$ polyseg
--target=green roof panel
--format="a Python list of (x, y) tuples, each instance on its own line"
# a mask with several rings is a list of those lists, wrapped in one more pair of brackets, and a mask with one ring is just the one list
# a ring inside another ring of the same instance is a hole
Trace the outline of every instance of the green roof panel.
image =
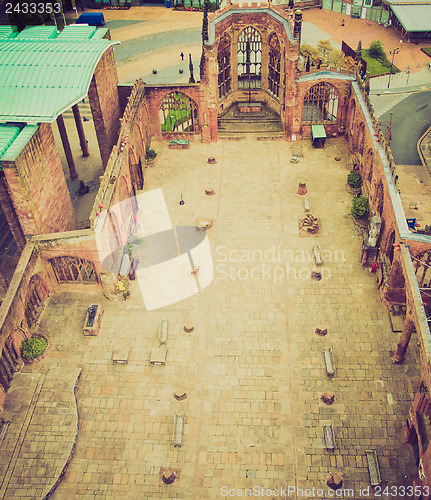
[(0, 26), (0, 40), (4, 39), (8, 39), (16, 37), (18, 33), (17, 27), (15, 26)]
[(2, 158), (20, 132), (22, 127), (16, 126), (0, 125), (0, 159)]
[(58, 32), (55, 26), (31, 26), (27, 27), (17, 35), (16, 39), (22, 40), (35, 39), (52, 39), (57, 38)]
[(392, 4), (390, 7), (394, 14), (407, 32), (425, 32), (431, 30), (431, 4), (414, 5), (410, 4), (406, 5), (396, 5)]
[(72, 24), (65, 27), (59, 35), (58, 38), (59, 40), (70, 39), (92, 39), (97, 31), (97, 28), (94, 26), (88, 26)]
[[(18, 127), (21, 132), (15, 138), (12, 143), (4, 154), (0, 157), (2, 161), (14, 161), (37, 130), (39, 125), (26, 125), (22, 130)], [(4, 126), (0, 126), (0, 128)]]
[(103, 53), (118, 42), (107, 40), (78, 40), (74, 39), (31, 40), (0, 40), (0, 87), (2, 91), (0, 95), (0, 122), (26, 122), (35, 123), (46, 122), (51, 123), (62, 113), (87, 95), (93, 73)]

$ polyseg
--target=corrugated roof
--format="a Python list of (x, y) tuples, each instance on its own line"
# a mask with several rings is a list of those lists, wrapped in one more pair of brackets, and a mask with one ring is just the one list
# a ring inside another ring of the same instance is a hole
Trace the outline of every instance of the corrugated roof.
[(391, 5), (391, 9), (407, 32), (416, 32), (431, 31), (431, 4), (425, 5)]
[(21, 127), (17, 126), (0, 125), (0, 159), (3, 157), (4, 153), (8, 150), (10, 146), (21, 131)]
[(92, 39), (96, 32), (97, 32), (97, 28), (93, 26), (73, 25), (69, 25), (64, 28), (59, 35), (57, 39), (71, 39), (69, 38), (78, 39)]
[(12, 143), (2, 157), (0, 154), (0, 161), (14, 161), (37, 130), (39, 125), (26, 125), (22, 130), (18, 127), (21, 131), (18, 136), (14, 139)]
[(108, 28), (98, 28), (96, 32), (92, 38), (94, 40), (99, 39), (103, 39), (103, 38), (109, 30)]
[(31, 26), (27, 27), (17, 35), (16, 39), (22, 40), (33, 39), (52, 39), (57, 38), (58, 32), (55, 26)]
[(0, 87), (2, 91), (0, 95), (0, 122), (28, 122), (33, 123), (46, 122), (51, 123), (64, 111), (86, 96), (96, 66), (105, 51), (111, 46), (118, 43), (109, 40), (91, 41), (70, 41), (61, 40), (28, 41), (12, 39), (0, 42)]
[(15, 26), (0, 26), (0, 40), (3, 39), (7, 39), (16, 37), (18, 33), (17, 27)]

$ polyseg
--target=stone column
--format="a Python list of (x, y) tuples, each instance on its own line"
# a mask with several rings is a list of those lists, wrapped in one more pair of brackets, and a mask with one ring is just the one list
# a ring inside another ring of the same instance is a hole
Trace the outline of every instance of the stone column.
[(72, 153), (70, 145), (68, 138), (66, 129), (62, 115), (57, 118), (57, 123), (59, 130), (60, 135), (65, 153), (69, 169), (71, 179), (76, 179), (78, 176), (76, 170)]
[(8, 192), (7, 190), (6, 183), (4, 176), (4, 172), (0, 176), (0, 204), (4, 213), (15, 242), (19, 251), (23, 250), (26, 244), (26, 240), (14, 208)]
[(409, 312), (406, 317), (402, 332), (398, 343), (396, 352), (392, 358), (393, 363), (398, 364), (403, 363), (409, 342), (412, 334), (415, 329), (415, 324)]
[(72, 108), (74, 116), (76, 126), (79, 138), (80, 144), (81, 149), (83, 153), (84, 158), (85, 157), (89, 156), (88, 145), (86, 140), (82, 122), (81, 118), (78, 104), (75, 104)]

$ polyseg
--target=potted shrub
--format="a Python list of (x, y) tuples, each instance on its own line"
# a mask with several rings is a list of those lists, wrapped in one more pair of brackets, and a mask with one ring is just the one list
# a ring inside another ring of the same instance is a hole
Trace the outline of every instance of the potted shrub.
[(350, 194), (357, 195), (361, 193), (362, 179), (360, 173), (357, 171), (353, 171), (348, 174), (347, 181), (347, 190)]
[(128, 300), (127, 299), (130, 295), (129, 287), (129, 283), (127, 279), (119, 279), (116, 286), (116, 290), (122, 294), (124, 300)]
[(157, 159), (157, 152), (153, 149), (149, 148), (146, 150), (145, 161), (145, 166), (147, 167), (151, 167), (156, 163)]
[(369, 206), (368, 198), (361, 195), (353, 198), (351, 210), (351, 214), (355, 220), (355, 222), (364, 227), (368, 224), (368, 217), (370, 209)]
[(30, 363), (37, 359), (41, 359), (47, 352), (48, 344), (48, 340), (44, 336), (40, 334), (36, 334), (29, 339), (22, 342), (21, 347), (21, 353), (23, 358), (25, 362)]

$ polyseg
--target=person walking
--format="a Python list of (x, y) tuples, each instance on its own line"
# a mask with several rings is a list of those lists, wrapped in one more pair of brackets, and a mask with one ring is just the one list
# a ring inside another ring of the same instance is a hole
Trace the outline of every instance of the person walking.
[(184, 58), (184, 53), (182, 52), (181, 51), (180, 56), (183, 62)]
[(341, 24), (341, 26), (344, 26), (345, 24), (345, 19), (342, 19)]

